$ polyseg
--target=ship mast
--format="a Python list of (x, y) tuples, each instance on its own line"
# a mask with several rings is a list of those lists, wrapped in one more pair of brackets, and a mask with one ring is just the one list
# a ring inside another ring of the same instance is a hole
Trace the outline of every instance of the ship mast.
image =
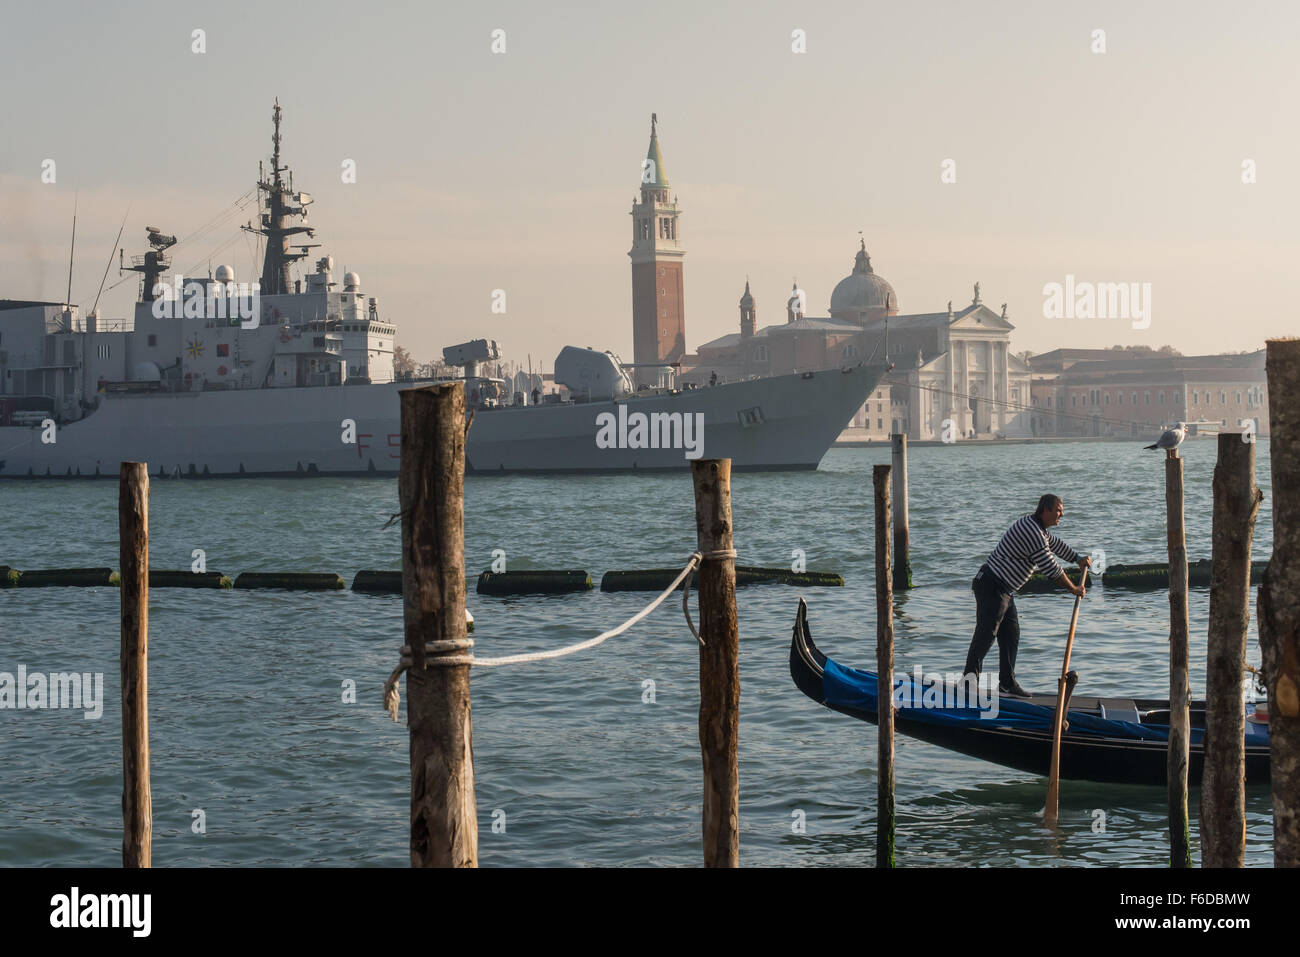
[(286, 226), (286, 218), (292, 216), (305, 217), (308, 197), (292, 191), (292, 176), (287, 186), (281, 174), (289, 169), (281, 164), (281, 122), (282, 112), (277, 97), (273, 112), (273, 148), (271, 174), (269, 178), (263, 175), (259, 180), (258, 187), (266, 193), (266, 211), (262, 214), (260, 227), (242, 227), (247, 231), (266, 237), (264, 262), (260, 284), (260, 294), (265, 295), (287, 294), (290, 290), (290, 266), (308, 255), (306, 248), (299, 252), (289, 252), (289, 237), (304, 233), (314, 237), (314, 230), (304, 225)]

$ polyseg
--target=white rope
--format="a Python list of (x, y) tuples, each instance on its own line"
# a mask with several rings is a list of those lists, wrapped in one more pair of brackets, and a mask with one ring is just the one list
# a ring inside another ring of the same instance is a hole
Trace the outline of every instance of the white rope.
[[(690, 569), (687, 575), (683, 592), (682, 609), (688, 628), (701, 647), (705, 647), (705, 643), (695, 627), (690, 614), (689, 605), (689, 596), (694, 570)], [(737, 555), (735, 549), (723, 549), (710, 552), (707, 556), (703, 556), (698, 552), (694, 554), (702, 559), (707, 558), (720, 560), (727, 559), (734, 559)]]
[[(555, 650), (491, 658), (483, 658), (468, 654), (442, 655), (426, 658), (426, 667), (433, 666), (473, 665), (491, 667), (554, 659), (594, 647), (626, 631), (651, 613), (688, 578), (705, 558), (721, 560), (736, 557), (735, 549), (712, 551), (707, 556), (697, 551), (693, 553), (685, 567), (665, 590), (639, 612), (618, 626), (587, 640)], [(384, 689), (384, 706), (396, 723), (400, 701), (397, 685), (402, 673), (413, 666), (410, 646), (402, 646), (399, 665), (386, 681)], [(473, 646), (472, 639), (427, 642), (425, 652), (469, 651)], [(702, 641), (692, 625), (691, 630), (702, 646)], [(689, 612), (686, 618), (690, 626)]]

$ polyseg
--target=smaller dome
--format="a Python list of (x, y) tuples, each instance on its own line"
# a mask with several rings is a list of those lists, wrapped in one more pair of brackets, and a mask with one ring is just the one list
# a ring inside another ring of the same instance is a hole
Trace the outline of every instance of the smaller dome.
[(218, 266), (215, 272), (215, 280), (219, 282), (226, 283), (235, 281), (235, 273), (232, 266), (223, 264)]
[(359, 289), (360, 283), (360, 277), (356, 272), (348, 271), (344, 277), (344, 283), (345, 291), (351, 292), (355, 292)]

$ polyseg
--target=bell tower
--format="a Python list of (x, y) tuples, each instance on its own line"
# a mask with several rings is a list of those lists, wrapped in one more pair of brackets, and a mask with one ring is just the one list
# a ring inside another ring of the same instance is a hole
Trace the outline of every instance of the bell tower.
[(634, 363), (647, 365), (634, 370), (637, 385), (656, 385), (660, 374), (650, 365), (679, 361), (685, 353), (684, 318), (684, 298), (682, 268), (685, 251), (678, 239), (679, 208), (675, 196), (670, 199), (669, 183), (657, 135), (657, 116), (652, 114), (651, 136), (646, 157), (642, 164), (639, 202), (635, 199), (631, 212), (633, 223), (633, 244), (629, 254), (632, 270)]

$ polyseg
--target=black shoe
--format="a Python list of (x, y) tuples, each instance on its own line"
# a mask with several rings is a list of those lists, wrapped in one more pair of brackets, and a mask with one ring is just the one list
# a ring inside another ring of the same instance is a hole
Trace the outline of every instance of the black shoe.
[(1008, 696), (1028, 698), (1032, 695), (1021, 687), (1013, 677), (1010, 681), (999, 681), (999, 694)]

